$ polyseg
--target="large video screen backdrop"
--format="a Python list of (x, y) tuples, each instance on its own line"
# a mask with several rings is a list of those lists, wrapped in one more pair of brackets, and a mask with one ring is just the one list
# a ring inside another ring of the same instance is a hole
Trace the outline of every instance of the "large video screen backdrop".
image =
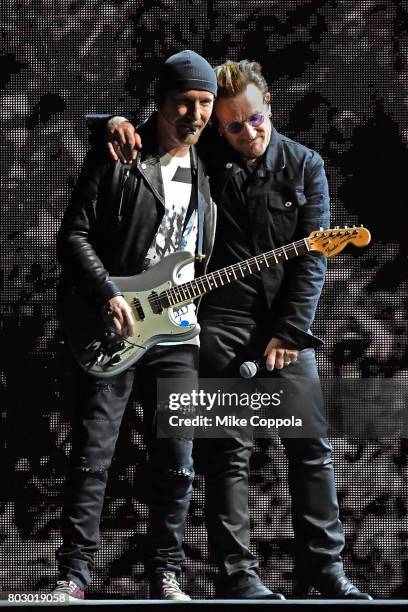
[[(105, 1), (18, 0), (2, 3), (0, 67), (1, 127), (1, 301), (0, 360), (1, 406), (0, 583), (2, 591), (47, 589), (57, 577), (53, 553), (60, 542), (58, 526), (63, 481), (70, 444), (71, 384), (57, 327), (54, 305), (57, 268), (54, 244), (57, 228), (88, 145), (84, 113), (109, 111), (146, 117), (152, 110), (157, 67), (168, 54), (188, 47), (204, 55), (214, 65), (230, 59), (253, 58), (261, 63), (270, 86), (274, 122), (279, 131), (319, 151), (325, 161), (331, 190), (332, 225), (364, 224), (373, 232), (372, 246), (359, 252), (350, 249), (330, 262), (327, 281), (313, 331), (327, 342), (318, 356), (322, 376), (407, 380), (407, 234), (405, 222), (408, 187), (408, 16), (405, 2), (306, 0), (212, 0)], [(347, 540), (345, 562), (349, 577), (376, 597), (408, 596), (407, 443), (401, 439), (357, 440), (333, 440), (339, 499)], [(144, 450), (137, 406), (132, 405), (123, 428), (111, 474), (102, 522), (104, 547), (98, 555), (92, 590), (93, 596), (147, 596), (147, 585), (141, 560), (148, 508), (142, 503)], [(292, 535), (285, 460), (280, 444), (261, 441), (253, 457), (251, 479), (252, 545), (260, 560), (263, 580), (274, 589), (291, 593)], [(204, 482), (198, 476), (186, 534), (187, 570), (183, 584), (195, 597), (212, 596), (214, 568), (208, 560), (203, 508)]]

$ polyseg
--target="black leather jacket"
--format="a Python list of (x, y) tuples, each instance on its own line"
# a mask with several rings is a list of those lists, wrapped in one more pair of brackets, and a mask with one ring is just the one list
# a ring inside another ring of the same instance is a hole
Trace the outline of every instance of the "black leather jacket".
[[(154, 115), (139, 128), (143, 138), (143, 147), (136, 163), (130, 167), (108, 159), (104, 147), (94, 147), (86, 156), (81, 173), (63, 217), (57, 240), (57, 257), (62, 266), (62, 273), (58, 289), (59, 297), (75, 286), (85, 295), (101, 303), (121, 293), (109, 276), (126, 276), (140, 273), (148, 250), (155, 236), (164, 213), (164, 196), (156, 134), (156, 120)], [(215, 227), (215, 206), (210, 197), (209, 184), (200, 160), (192, 146), (192, 160), (198, 188), (206, 202), (203, 247), (205, 260), (196, 264), (196, 274), (204, 273), (213, 246)]]

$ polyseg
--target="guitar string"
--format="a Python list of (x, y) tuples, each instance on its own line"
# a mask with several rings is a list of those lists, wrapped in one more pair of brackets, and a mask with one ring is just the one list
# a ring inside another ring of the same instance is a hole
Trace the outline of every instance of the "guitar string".
[[(268, 267), (265, 259), (280, 256), (287, 253), (290, 255), (297, 254), (296, 247), (303, 247), (309, 249), (305, 242), (309, 239), (305, 238), (288, 245), (257, 255), (242, 262), (236, 263), (221, 269), (186, 282), (181, 285), (174, 286), (158, 295), (150, 296), (149, 302), (159, 306), (163, 297), (168, 297), (169, 293), (174, 298), (179, 299), (175, 292), (188, 291), (197, 289), (201, 292), (197, 283), (200, 281), (204, 286), (204, 282), (209, 283), (211, 279), (215, 284), (215, 288), (218, 288), (217, 281), (213, 275), (217, 273), (221, 280), (221, 274), (226, 281), (230, 281), (230, 275), (234, 274), (234, 280), (237, 280), (234, 273), (237, 272), (241, 274), (241, 278), (245, 276), (241, 273), (243, 269), (251, 269), (251, 266), (259, 264)], [(283, 261), (283, 260), (272, 262), (275, 266)], [(199, 296), (193, 296), (192, 299)], [(207, 288), (204, 293), (208, 291)]]
[[(241, 274), (241, 279), (246, 275), (242, 273), (242, 268), (252, 271), (251, 266), (260, 264), (268, 267), (265, 258), (271, 259), (274, 256), (280, 256), (287, 253), (292, 256), (293, 254), (298, 255), (296, 247), (306, 247), (307, 251), (300, 253), (302, 255), (309, 251), (310, 238), (308, 237), (289, 244), (255, 256), (251, 258), (205, 275), (196, 278), (190, 281), (172, 287), (164, 291), (159, 295), (151, 296), (150, 302), (161, 308), (161, 302), (163, 298), (168, 298), (169, 295), (175, 299), (179, 299), (182, 291), (186, 292), (191, 291), (193, 292), (198, 289), (199, 293), (198, 295), (189, 296), (184, 299), (195, 299), (204, 293), (215, 288), (219, 288), (218, 281), (214, 275), (218, 274), (219, 280), (231, 281), (230, 274), (234, 274), (234, 280), (237, 280), (234, 273), (237, 271)], [(347, 236), (354, 234), (358, 234), (359, 230), (357, 228), (350, 230), (324, 231), (321, 236), (316, 235), (315, 238), (329, 238)], [(209, 283), (211, 279), (214, 283), (215, 287), (209, 286), (202, 291), (198, 285), (199, 280), (204, 287), (204, 282)], [(284, 260), (276, 261), (271, 264), (276, 265), (285, 261)]]
[[(159, 294), (151, 295), (148, 299), (150, 304), (162, 309), (162, 300), (167, 298), (168, 302), (171, 298), (179, 300), (186, 292), (188, 297), (184, 297), (182, 301), (195, 299), (209, 290), (220, 287), (217, 283), (223, 280), (227, 282), (232, 282), (231, 274), (235, 275), (233, 280), (237, 280), (235, 272), (241, 273), (241, 279), (248, 274), (243, 274), (243, 270), (249, 271), (253, 274), (252, 266), (255, 264), (260, 271), (260, 265), (269, 267), (266, 262), (266, 258), (271, 259), (275, 256), (275, 262), (272, 261), (272, 266), (281, 263), (285, 260), (276, 260), (283, 254), (293, 256), (293, 254), (298, 255), (297, 247), (305, 247), (309, 252), (310, 238), (305, 238), (267, 252), (260, 254), (248, 259), (229, 266), (178, 285), (173, 286)], [(334, 232), (329, 230), (324, 231), (320, 237), (317, 232), (315, 238), (324, 238), (347, 236), (354, 234), (358, 234), (358, 228), (343, 230), (338, 230)], [(204, 291), (199, 287), (198, 282), (202, 284)], [(211, 280), (215, 284), (215, 288), (211, 286)], [(205, 287), (204, 282), (209, 283), (209, 287)], [(219, 279), (216, 279), (215, 274), (218, 274)], [(193, 296), (188, 295), (191, 290)], [(299, 254), (305, 254), (305, 251)], [(199, 292), (196, 295), (197, 288)]]

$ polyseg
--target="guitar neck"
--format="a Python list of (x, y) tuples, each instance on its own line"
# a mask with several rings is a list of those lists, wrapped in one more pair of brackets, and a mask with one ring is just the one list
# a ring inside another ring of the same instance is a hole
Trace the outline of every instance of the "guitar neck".
[(196, 279), (174, 286), (167, 290), (161, 292), (159, 297), (160, 303), (163, 308), (173, 307), (190, 302), (203, 295), (215, 289), (255, 273), (279, 264), (288, 260), (304, 254), (310, 250), (308, 238), (304, 239), (259, 255), (196, 278)]

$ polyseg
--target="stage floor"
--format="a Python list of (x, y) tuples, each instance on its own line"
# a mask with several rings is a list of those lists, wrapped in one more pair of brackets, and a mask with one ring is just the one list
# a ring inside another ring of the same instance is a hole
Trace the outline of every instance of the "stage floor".
[(371, 601), (361, 600), (348, 601), (344, 600), (329, 600), (319, 599), (274, 601), (270, 600), (248, 600), (244, 602), (240, 600), (195, 600), (188, 602), (162, 601), (156, 600), (98, 600), (81, 600), (59, 604), (31, 602), (24, 603), (18, 602), (0, 601), (0, 607), (27, 607), (38, 609), (46, 607), (57, 610), (67, 606), (73, 606), (78, 611), (87, 607), (98, 606), (98, 612), (117, 610), (121, 606), (125, 607), (132, 606), (141, 608), (145, 607), (151, 610), (162, 607), (171, 606), (179, 607), (184, 612), (211, 612), (231, 609), (235, 612), (254, 606), (274, 606), (277, 612), (280, 606), (282, 612), (286, 612), (297, 609), (301, 612), (310, 612), (318, 608), (320, 612), (337, 612), (345, 609), (349, 612), (359, 609), (363, 606), (372, 606), (376, 608), (376, 612), (383, 607), (387, 611), (404, 609), (408, 605), (408, 600), (385, 600), (379, 599)]

